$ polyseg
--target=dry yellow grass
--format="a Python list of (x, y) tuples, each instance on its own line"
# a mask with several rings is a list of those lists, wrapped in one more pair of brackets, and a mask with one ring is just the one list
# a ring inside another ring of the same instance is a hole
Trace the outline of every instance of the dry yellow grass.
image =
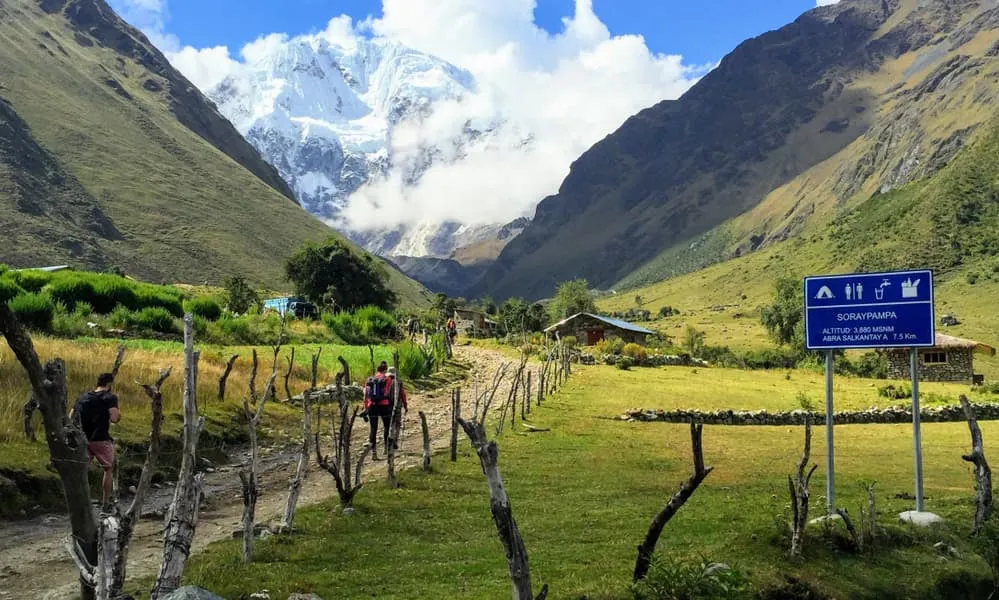
[[(148, 400), (140, 384), (154, 382), (161, 368), (173, 367), (173, 371), (163, 388), (165, 413), (179, 413), (181, 406), (181, 387), (183, 376), (183, 355), (175, 350), (154, 350), (129, 348), (115, 386), (122, 412), (122, 421), (114, 427), (116, 436), (126, 440), (142, 440), (148, 433), (150, 411)], [(113, 344), (95, 342), (85, 343), (36, 337), (34, 344), (41, 359), (62, 358), (66, 363), (70, 406), (78, 394), (93, 387), (98, 374), (110, 370), (114, 360), (115, 348)], [(23, 441), (22, 406), (31, 393), (25, 374), (6, 344), (0, 344), (0, 445)], [(202, 410), (221, 415), (230, 414), (247, 390), (250, 367), (248, 355), (241, 358), (229, 378), (224, 406), (216, 406), (217, 384), (224, 367), (226, 355), (219, 350), (202, 353), (199, 365), (199, 397), (203, 399)], [(292, 393), (298, 393), (308, 385), (308, 372), (299, 365), (293, 373), (291, 382)], [(261, 391), (270, 372), (271, 354), (261, 355), (257, 386)], [(0, 463), (4, 453), (0, 446)], [(40, 419), (36, 416), (35, 421), (38, 428)], [(281, 362), (287, 353), (283, 350)], [(40, 443), (37, 450), (43, 451)]]

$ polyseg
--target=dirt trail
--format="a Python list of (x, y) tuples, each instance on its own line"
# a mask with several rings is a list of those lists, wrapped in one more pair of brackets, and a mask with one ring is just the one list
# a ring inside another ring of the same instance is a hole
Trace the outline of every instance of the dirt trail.
[[(0, 523), (0, 600), (26, 599), (59, 600), (77, 598), (77, 571), (65, 548), (65, 539), (69, 532), (68, 519), (62, 515), (51, 515), (21, 522)], [(205, 473), (205, 497), (200, 514), (193, 549), (196, 553), (212, 542), (231, 537), (233, 531), (241, 528), (242, 500), (237, 473), (244, 455), (235, 455), (230, 465)], [(423, 446), (418, 411), (426, 412), (434, 451), (448, 447), (450, 432), (450, 388), (410, 395), (410, 410), (401, 435), (401, 456), (396, 458), (399, 470), (420, 465)], [(173, 488), (165, 486), (151, 494), (135, 532), (129, 555), (129, 579), (156, 575), (162, 554), (162, 515), (172, 498)], [(257, 507), (257, 521), (263, 523), (275, 523), (281, 518), (287, 498), (287, 488), (297, 460), (295, 448), (267, 448), (261, 459), (261, 491)], [(502, 363), (510, 361), (497, 352), (473, 347), (456, 347), (457, 357), (472, 366), (471, 374), (478, 377), (480, 389)], [(316, 467), (313, 455), (309, 474), (300, 496), (299, 508), (315, 504), (336, 494), (331, 476)], [(384, 478), (387, 464), (383, 461), (366, 463), (365, 472), (366, 481)], [(463, 414), (472, 414), (473, 395), (470, 390), (462, 394)], [(366, 439), (367, 429), (359, 420), (356, 436)], [(510, 386), (508, 380), (497, 395), (496, 402), (505, 397)], [(438, 454), (434, 460), (447, 460)]]

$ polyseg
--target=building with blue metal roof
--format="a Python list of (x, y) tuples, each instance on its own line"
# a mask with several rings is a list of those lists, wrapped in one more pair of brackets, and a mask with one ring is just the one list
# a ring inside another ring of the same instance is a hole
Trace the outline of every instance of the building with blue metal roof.
[(647, 336), (655, 333), (647, 329), (620, 319), (611, 318), (591, 313), (577, 313), (552, 325), (545, 330), (546, 334), (558, 333), (559, 337), (574, 336), (579, 344), (590, 346), (604, 339), (616, 337), (630, 343), (646, 344)]

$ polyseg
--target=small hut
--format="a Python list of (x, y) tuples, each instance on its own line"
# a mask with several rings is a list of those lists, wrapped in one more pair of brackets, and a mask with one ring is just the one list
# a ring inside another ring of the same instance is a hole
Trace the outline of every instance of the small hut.
[[(920, 381), (980, 383), (982, 378), (974, 373), (974, 354), (979, 353), (993, 356), (997, 353), (995, 348), (984, 343), (936, 333), (934, 346), (918, 349)], [(893, 379), (905, 379), (910, 377), (910, 351), (906, 349), (892, 349), (887, 351), (889, 377)]]
[(574, 336), (580, 345), (591, 346), (608, 337), (617, 337), (628, 343), (646, 344), (647, 335), (653, 335), (652, 331), (622, 320), (588, 313), (577, 313), (545, 329), (546, 336), (557, 332), (559, 337)]
[(453, 317), (459, 333), (471, 337), (479, 337), (489, 335), (492, 331), (493, 326), (495, 322), (489, 319), (487, 313), (477, 310), (466, 308), (456, 308)]

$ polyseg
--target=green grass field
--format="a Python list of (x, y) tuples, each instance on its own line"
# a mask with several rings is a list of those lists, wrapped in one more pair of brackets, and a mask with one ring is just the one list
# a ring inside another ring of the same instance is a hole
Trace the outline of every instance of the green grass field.
[[(794, 373), (791, 380), (729, 370), (673, 368), (625, 371), (601, 366), (579, 368), (567, 387), (530, 415), (533, 423), (553, 431), (519, 436), (508, 430), (499, 439), (499, 463), (530, 557), (536, 592), (542, 583), (551, 584), (550, 598), (627, 599), (636, 549), (651, 519), (691, 470), (689, 428), (685, 425), (627, 423), (608, 419), (634, 406), (786, 408), (795, 392), (818, 393), (818, 383), (812, 376)], [(705, 556), (746, 570), (758, 586), (777, 585), (790, 574), (840, 598), (963, 598), (951, 584), (935, 589), (941, 579), (980, 583), (989, 575), (985, 563), (969, 552), (964, 538), (972, 518), (973, 479), (961, 456), (970, 443), (966, 424), (926, 424), (923, 431), (927, 508), (947, 518), (947, 526), (931, 533), (893, 524), (897, 513), (912, 506), (895, 495), (913, 491), (911, 428), (903, 425), (843, 426), (836, 428), (838, 503), (855, 514), (863, 500), (859, 481), (876, 480), (879, 521), (891, 531), (891, 546), (865, 556), (834, 550), (812, 530), (802, 562), (790, 562), (777, 524), (787, 516), (787, 482), (801, 453), (801, 427), (704, 427), (705, 460), (716, 469), (664, 531), (658, 549), (673, 556)], [(313, 592), (323, 597), (434, 598), (496, 598), (510, 595), (505, 559), (489, 514), (487, 485), (465, 438), (457, 465), (435, 456), (434, 473), (405, 472), (402, 489), (390, 490), (381, 482), (370, 483), (358, 496), (355, 516), (337, 514), (334, 500), (301, 512), (297, 534), (260, 541), (252, 566), (240, 563), (238, 542), (221, 542), (193, 559), (185, 580), (236, 599), (266, 588), (274, 598), (297, 592)], [(840, 407), (877, 404), (868, 381), (839, 381)], [(824, 469), (820, 466), (812, 485), (813, 515), (818, 516), (824, 503)], [(943, 539), (961, 550), (961, 560), (943, 560), (931, 545)], [(824, 436), (817, 429), (812, 460), (824, 466)], [(982, 423), (986, 444), (999, 434), (999, 423)]]

